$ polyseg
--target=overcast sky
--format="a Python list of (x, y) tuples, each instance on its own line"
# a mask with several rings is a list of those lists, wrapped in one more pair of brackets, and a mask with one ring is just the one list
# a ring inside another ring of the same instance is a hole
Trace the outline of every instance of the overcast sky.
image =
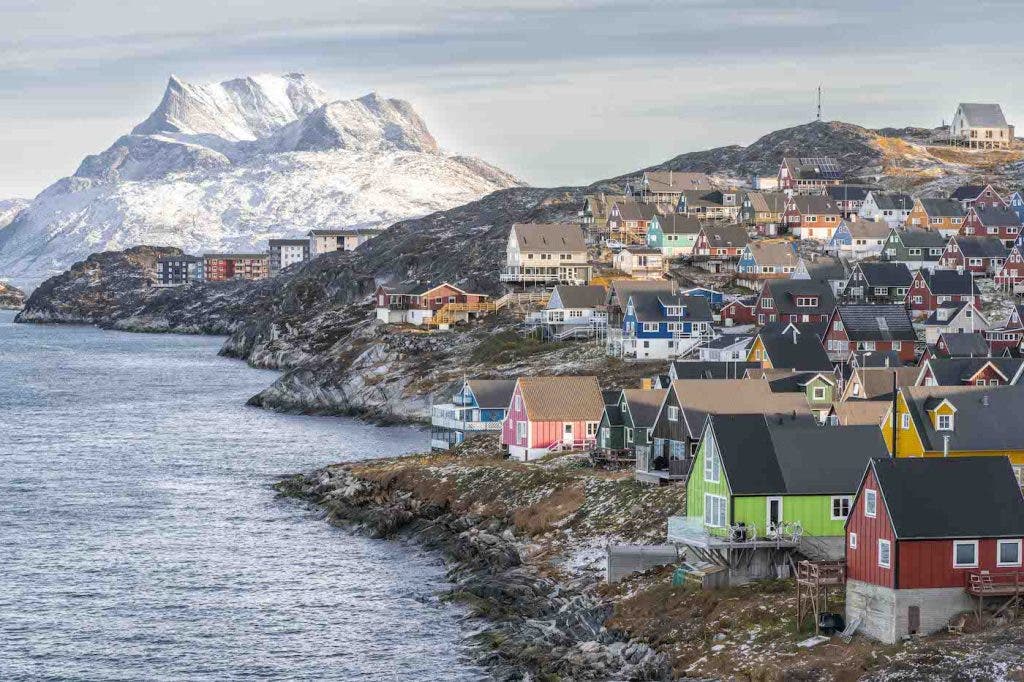
[(73, 173), (83, 155), (103, 150), (157, 106), (169, 74), (201, 83), (256, 73), (305, 72), (337, 98), (357, 97), (371, 90), (412, 101), (444, 148), (479, 156), (537, 185), (585, 183), (655, 163), (680, 153), (731, 143), (748, 144), (765, 132), (809, 121), (814, 117), (814, 90), (820, 81), (825, 89), (825, 118), (872, 126), (935, 125), (951, 117), (958, 101), (1000, 101), (1012, 123), (1024, 108), (1014, 83), (1021, 56), (1016, 2), (987, 0), (970, 6), (921, 0), (802, 3), (742, 0), (726, 3), (689, 0), (456, 0), (439, 4), (410, 0), (292, 0), (288, 2), (184, 0), (159, 4), (132, 0), (2, 0), (0, 14), (0, 197), (31, 196), (59, 177)]

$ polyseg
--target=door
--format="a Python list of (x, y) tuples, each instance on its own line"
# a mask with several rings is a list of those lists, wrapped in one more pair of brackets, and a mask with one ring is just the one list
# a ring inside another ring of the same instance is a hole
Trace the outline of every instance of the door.
[(573, 425), (570, 421), (563, 424), (563, 437), (562, 441), (566, 444), (571, 444), (574, 442)]
[(908, 608), (908, 634), (912, 635), (917, 633), (920, 629), (920, 607), (917, 605), (910, 605)]
[(768, 528), (775, 528), (782, 522), (783, 516), (783, 503), (781, 497), (769, 497), (767, 500), (767, 513), (766, 520)]

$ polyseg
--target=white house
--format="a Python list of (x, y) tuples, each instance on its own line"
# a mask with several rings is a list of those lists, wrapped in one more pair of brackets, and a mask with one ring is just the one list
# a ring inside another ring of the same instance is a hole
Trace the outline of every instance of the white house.
[(882, 220), (890, 227), (898, 227), (904, 225), (914, 207), (914, 199), (907, 194), (899, 193), (889, 193), (872, 190), (867, 195), (858, 213), (859, 219), (871, 221)]
[(948, 333), (964, 333), (981, 332), (989, 330), (991, 326), (981, 312), (970, 302), (947, 302), (941, 304), (924, 322), (926, 343), (931, 346), (937, 343), (941, 335)]
[(949, 131), (950, 144), (975, 148), (1007, 148), (1011, 146), (1014, 138), (1014, 126), (1008, 124), (999, 104), (991, 103), (961, 103), (956, 110)]
[(516, 223), (511, 228), (506, 248), (506, 264), (499, 281), (526, 285), (539, 284), (587, 284), (591, 277), (591, 267), (588, 262), (587, 248), (583, 231), (579, 225), (563, 223), (545, 224), (530, 224)]
[(607, 305), (607, 293), (604, 287), (599, 285), (584, 285), (580, 286), (560, 285), (555, 287), (545, 308), (529, 316), (526, 321), (536, 328), (543, 329), (546, 336), (555, 340), (574, 338), (589, 338), (603, 334), (607, 329), (608, 320)]
[(624, 273), (638, 279), (661, 279), (667, 269), (667, 261), (659, 248), (627, 246), (613, 256), (613, 266)]

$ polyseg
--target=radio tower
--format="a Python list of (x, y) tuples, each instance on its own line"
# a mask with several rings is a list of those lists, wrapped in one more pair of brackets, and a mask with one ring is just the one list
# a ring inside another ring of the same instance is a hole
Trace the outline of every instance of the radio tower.
[(822, 108), (821, 99), (821, 85), (819, 84), (817, 91), (817, 114), (816, 119), (819, 123), (821, 120), (821, 106)]

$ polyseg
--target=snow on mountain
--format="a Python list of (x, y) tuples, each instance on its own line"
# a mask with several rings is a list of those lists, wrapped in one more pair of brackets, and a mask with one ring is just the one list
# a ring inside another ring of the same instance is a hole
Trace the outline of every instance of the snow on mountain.
[(63, 178), (44, 190), (0, 234), (0, 276), (29, 288), (92, 252), (148, 244), (176, 246), (190, 252), (229, 249), (264, 250), (268, 238), (298, 236), (315, 227), (380, 226), (464, 204), (496, 190), (523, 184), (514, 177), (478, 159), (445, 154), (409, 103), (372, 94), (351, 101), (334, 101), (302, 74), (241, 78), (210, 85), (192, 85), (172, 76), (160, 104), (149, 117), (103, 152), (85, 158), (73, 176)]
[(8, 226), (22, 209), (26, 208), (31, 203), (27, 200), (19, 198), (0, 200), (0, 230)]

